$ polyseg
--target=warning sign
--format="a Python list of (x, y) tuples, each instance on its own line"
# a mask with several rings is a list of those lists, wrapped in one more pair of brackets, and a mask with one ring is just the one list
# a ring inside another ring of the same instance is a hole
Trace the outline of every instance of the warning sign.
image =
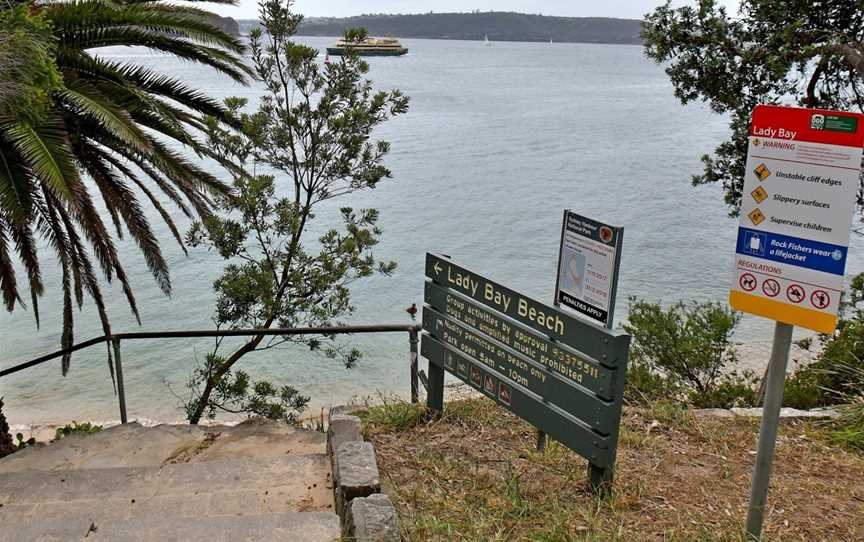
[(759, 181), (763, 181), (768, 178), (771, 174), (770, 170), (766, 166), (764, 163), (758, 166), (754, 169), (754, 173), (755, 173)]
[(765, 216), (759, 208), (755, 208), (757, 209), (752, 210), (748, 215), (753, 225), (757, 226), (765, 220)]
[(756, 202), (757, 203), (761, 203), (768, 198), (768, 193), (761, 185), (751, 192), (751, 195)]
[(864, 144), (864, 114), (771, 106), (758, 106), (753, 112), (747, 161), (745, 183), (742, 202), (730, 302), (734, 309), (826, 333), (834, 332), (842, 291), (853, 212), (858, 190)]

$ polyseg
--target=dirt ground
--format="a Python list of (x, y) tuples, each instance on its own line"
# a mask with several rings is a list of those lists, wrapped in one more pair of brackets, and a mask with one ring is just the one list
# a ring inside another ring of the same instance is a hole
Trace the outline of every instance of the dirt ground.
[[(534, 451), (535, 435), (533, 428), (486, 399), (468, 399), (449, 403), (443, 420), (427, 421), (422, 411), (400, 402), (372, 408), (363, 415), (367, 435), (376, 446), (383, 485), (398, 508), (403, 540), (600, 541), (733, 541), (742, 540), (759, 420), (696, 417), (676, 405), (660, 404), (647, 408), (627, 408), (624, 416), (613, 497), (602, 499), (593, 496), (586, 488), (586, 461), (553, 441), (544, 453)], [(766, 541), (864, 541), (864, 456), (827, 444), (825, 422), (784, 420), (778, 442), (766, 521)]]

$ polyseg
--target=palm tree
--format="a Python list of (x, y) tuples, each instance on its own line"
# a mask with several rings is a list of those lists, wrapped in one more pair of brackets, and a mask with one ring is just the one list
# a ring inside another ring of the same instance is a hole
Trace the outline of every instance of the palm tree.
[[(93, 50), (110, 46), (140, 46), (208, 66), (242, 84), (252, 72), (243, 62), (244, 44), (211, 24), (213, 14), (193, 7), (174, 5), (161, 0), (39, 0), (5, 8), (4, 22), (20, 20), (5, 30), (20, 42), (29, 38), (32, 49), (49, 55), (61, 80), (51, 88), (45, 105), (28, 110), (1, 104), (4, 87), (0, 83), (0, 290), (8, 312), (23, 304), (13, 259), (17, 258), (26, 275), (33, 311), (38, 325), (38, 300), (43, 291), (36, 240), (43, 239), (56, 254), (62, 270), (63, 300), (62, 348), (72, 345), (73, 305), (82, 306), (85, 294), (95, 302), (105, 334), (111, 331), (98, 275), (108, 282), (119, 280), (131, 310), (141, 324), (136, 302), (115, 245), (115, 238), (122, 238), (125, 230), (138, 245), (155, 280), (166, 295), (172, 292), (168, 269), (158, 241), (144, 214), (142, 200), (155, 208), (182, 247), (183, 242), (174, 221), (156, 196), (160, 193), (187, 215), (208, 215), (212, 197), (230, 190), (227, 185), (168, 146), (173, 139), (203, 157), (210, 155), (196, 137), (209, 118), (231, 123), (223, 107), (203, 93), (169, 76), (131, 62), (121, 63), (99, 57)], [(93, 203), (98, 196), (104, 202), (111, 225), (106, 224)], [(69, 355), (62, 358), (63, 375), (69, 370)], [(20, 22), (27, 18), (35, 31)]]

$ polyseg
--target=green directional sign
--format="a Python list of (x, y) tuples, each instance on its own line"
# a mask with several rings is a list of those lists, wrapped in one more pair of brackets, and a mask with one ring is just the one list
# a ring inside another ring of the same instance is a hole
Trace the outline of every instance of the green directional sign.
[(433, 410), (440, 411), (443, 407), (444, 371), (449, 372), (584, 457), (589, 461), (591, 486), (596, 489), (610, 487), (615, 461), (629, 349), (629, 336), (568, 315), (555, 308), (529, 298), (439, 256), (427, 254), (425, 297), (421, 354), (430, 361), (428, 405)]
[(438, 256), (427, 254), (426, 275), (433, 283), (463, 295), (522, 324), (540, 334), (575, 348), (587, 356), (610, 368), (617, 368), (622, 362), (626, 363), (628, 348), (621, 349), (621, 343), (629, 344), (629, 337), (622, 332), (611, 331), (600, 326), (591, 324), (563, 312), (556, 308), (534, 300), (496, 283)]
[(448, 371), (454, 374), (461, 370), (466, 372), (467, 377), (459, 376), (473, 387), (518, 415), (536, 427), (549, 434), (599, 467), (608, 467), (610, 458), (609, 449), (611, 437), (597, 435), (563, 410), (544, 404), (541, 397), (511, 382), (507, 377), (480, 364), (468, 357), (454, 352), (433, 338), (425, 337), (421, 345), (421, 354), (431, 360), (443, 359)]
[(599, 362), (569, 348), (563, 343), (554, 341), (504, 316), (480, 306), (456, 292), (439, 286), (431, 282), (427, 282), (425, 288), (425, 302), (439, 313), (447, 315), (502, 344), (526, 359), (535, 362), (543, 370), (551, 372), (573, 385), (582, 385), (603, 399), (612, 399), (615, 382), (612, 379), (621, 372), (602, 366)]
[[(530, 361), (504, 345), (471, 330), (431, 309), (426, 309), (423, 316), (423, 329), (432, 336), (437, 338), (448, 351), (458, 353), (479, 361), (484, 370), (494, 371), (542, 399), (554, 404), (571, 415), (576, 423), (582, 423), (605, 435), (609, 435), (617, 422), (614, 402), (605, 401), (584, 387), (574, 394), (574, 384)], [(445, 364), (445, 368), (452, 369)]]

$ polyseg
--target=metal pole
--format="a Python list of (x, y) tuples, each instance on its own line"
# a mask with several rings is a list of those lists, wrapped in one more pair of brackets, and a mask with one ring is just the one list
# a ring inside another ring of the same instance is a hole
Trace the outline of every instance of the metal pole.
[(115, 370), (121, 421), (122, 425), (127, 423), (127, 413), (125, 397), (125, 391), (123, 379), (122, 365), (120, 345), (120, 339), (115, 337), (112, 341), (115, 361)]
[(756, 460), (753, 472), (746, 528), (748, 536), (753, 540), (761, 540), (765, 509), (768, 495), (769, 484), (782, 404), (784, 385), (794, 326), (777, 321), (775, 329), (771, 358), (769, 364), (765, 395)]
[(411, 400), (412, 404), (417, 404), (419, 401), (419, 387), (418, 364), (418, 334), (416, 328), (409, 331), (410, 355), (410, 367), (411, 389)]

